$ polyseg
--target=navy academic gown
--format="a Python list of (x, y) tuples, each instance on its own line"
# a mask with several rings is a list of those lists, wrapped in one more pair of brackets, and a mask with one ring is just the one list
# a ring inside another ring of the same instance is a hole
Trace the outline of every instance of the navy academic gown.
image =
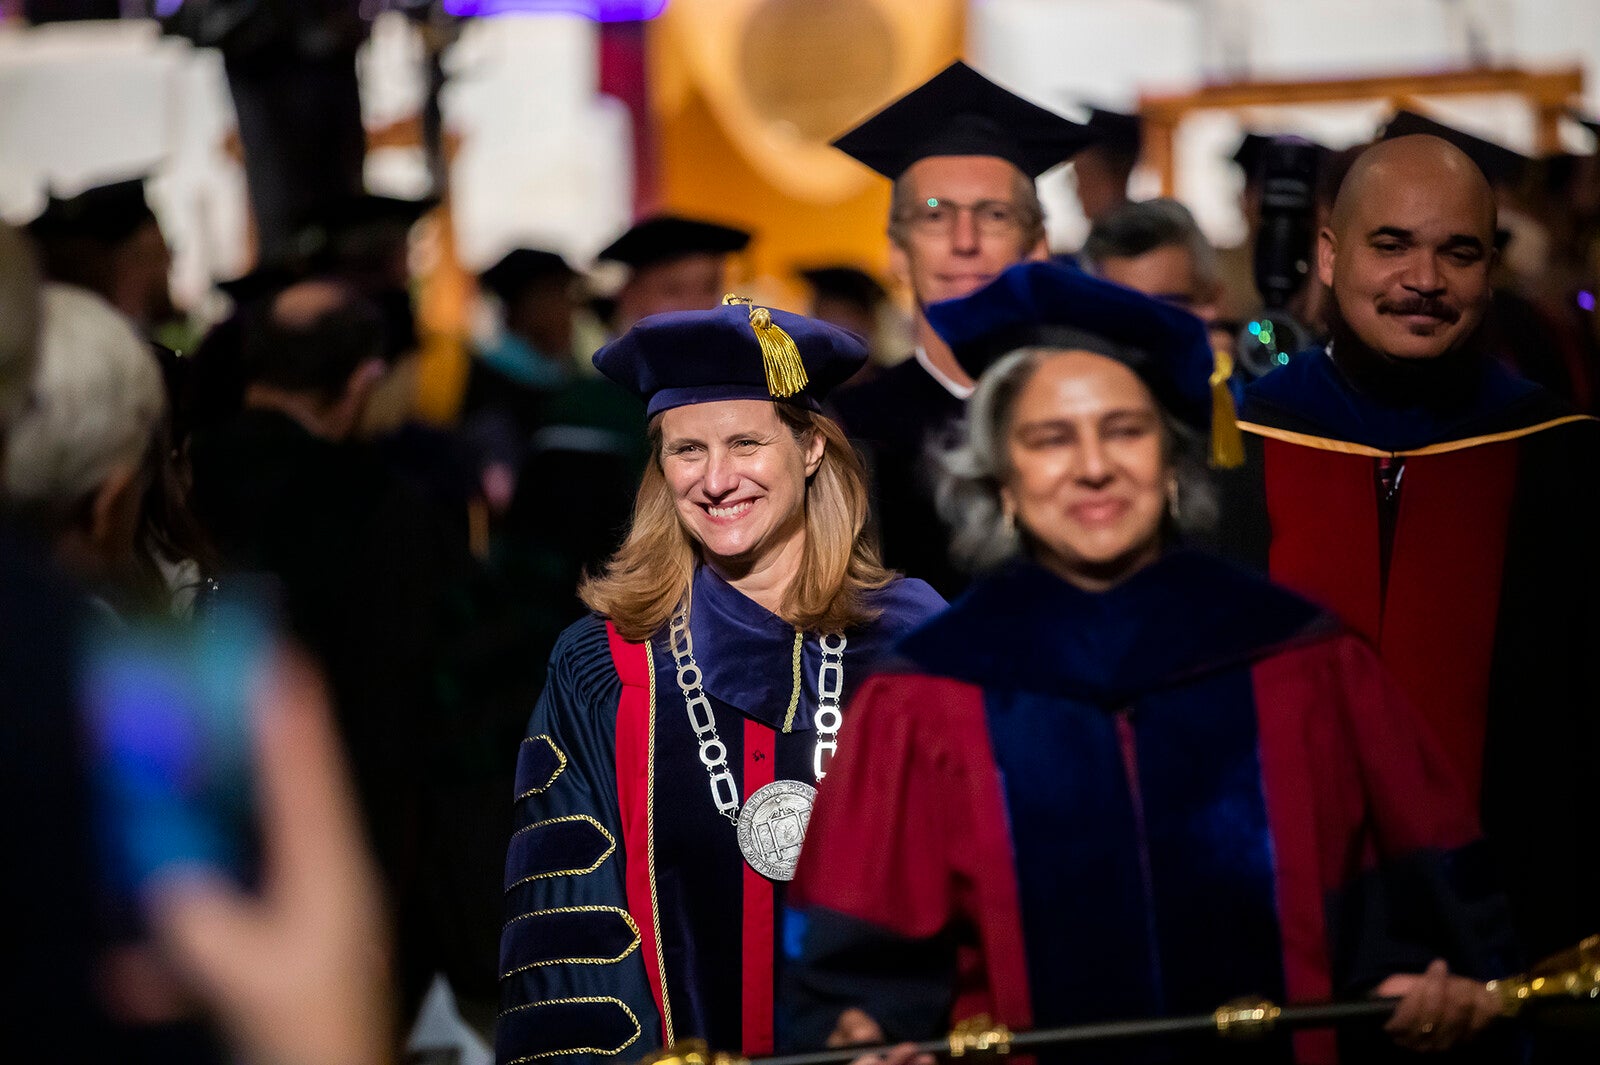
[(954, 596), (966, 585), (966, 577), (948, 554), (949, 532), (939, 516), (934, 501), (934, 471), (928, 458), (929, 442), (939, 442), (964, 415), (965, 401), (953, 395), (912, 357), (863, 384), (838, 390), (831, 399), (831, 408), (853, 443), (864, 453), (872, 475), (873, 506), (886, 566), (930, 582), (944, 597)]
[(1356, 389), (1329, 355), (1310, 351), (1248, 387), (1240, 416), (1249, 462), (1223, 479), (1224, 549), (1330, 610), (1374, 647), (1469, 788), (1512, 905), (1526, 960), (1537, 960), (1600, 930), (1600, 855), (1593, 846), (1587, 779), (1600, 754), (1600, 679), (1594, 667), (1600, 620), (1600, 421), (1573, 414), (1559, 398), (1485, 358), (1428, 405), (1393, 406)]
[[(508, 848), (505, 881), (508, 920), (501, 941), (502, 1007), (495, 1048), (501, 1065), (559, 1055), (637, 1058), (666, 1042), (698, 1035), (717, 1047), (758, 1055), (776, 1046), (775, 987), (784, 886), (749, 869), (738, 848), (734, 825), (714, 808), (664, 630), (644, 644), (625, 643), (604, 619), (592, 616), (575, 623), (560, 638), (518, 758), (515, 795), (517, 829)], [(703, 567), (696, 573), (690, 619), (694, 650), (741, 800), (775, 778), (811, 782), (820, 649), (815, 634), (807, 635), (795, 669), (796, 630)], [(943, 601), (924, 582), (901, 578), (873, 597), (883, 616), (849, 637), (844, 664), (846, 700), (897, 638), (941, 609)]]
[[(1084, 592), (1026, 561), (977, 582), (948, 611), (910, 635), (851, 704), (839, 757), (822, 786), (790, 903), (799, 907), (801, 960), (791, 970), (796, 1044), (820, 1044), (845, 1007), (865, 1008), (893, 1040), (937, 1037), (951, 1022), (985, 1013), (1014, 1030), (1205, 1012), (1246, 993), (1297, 1003), (1365, 992), (1393, 971), (1420, 971), (1436, 955), (1480, 979), (1505, 974), (1509, 932), (1500, 896), (1473, 878), (1476, 826), (1463, 792), (1367, 648), (1310, 603), (1235, 566), (1201, 554), (1172, 553), (1103, 595)], [(1257, 1047), (1140, 1043), (1076, 1049), (1067, 1061), (1335, 1060), (1333, 1036), (1323, 1031)]]

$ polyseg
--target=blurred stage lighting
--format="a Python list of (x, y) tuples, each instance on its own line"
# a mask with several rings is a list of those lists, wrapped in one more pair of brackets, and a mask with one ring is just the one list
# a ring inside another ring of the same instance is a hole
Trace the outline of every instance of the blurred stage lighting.
[(488, 17), (504, 15), (543, 14), (572, 14), (603, 22), (640, 21), (654, 18), (664, 10), (667, 0), (444, 0), (444, 9), (451, 15), (461, 17)]

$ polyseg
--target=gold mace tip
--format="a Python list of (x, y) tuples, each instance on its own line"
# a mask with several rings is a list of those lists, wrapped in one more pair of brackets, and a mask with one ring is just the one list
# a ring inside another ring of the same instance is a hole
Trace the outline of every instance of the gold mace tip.
[(642, 1059), (640, 1065), (747, 1065), (746, 1059), (729, 1053), (711, 1050), (705, 1040), (696, 1038), (679, 1041)]
[(1214, 1016), (1217, 1033), (1225, 1037), (1251, 1039), (1260, 1037), (1271, 1031), (1281, 1015), (1281, 1008), (1270, 1001), (1262, 998), (1243, 998), (1230, 1001), (1215, 1011)]
[(1489, 982), (1486, 987), (1499, 998), (1502, 1014), (1515, 1017), (1526, 1006), (1553, 1000), (1600, 1001), (1600, 936), (1590, 936), (1573, 948), (1545, 960), (1525, 974)]
[(964, 1020), (956, 1024), (949, 1036), (949, 1054), (953, 1059), (971, 1055), (1008, 1055), (1011, 1049), (1011, 1033), (1005, 1025), (993, 1023), (987, 1013)]

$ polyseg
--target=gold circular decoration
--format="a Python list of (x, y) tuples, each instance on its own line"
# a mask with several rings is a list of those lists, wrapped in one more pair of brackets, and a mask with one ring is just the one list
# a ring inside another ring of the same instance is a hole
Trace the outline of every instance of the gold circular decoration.
[(883, 179), (831, 147), (828, 141), (939, 70), (959, 53), (964, 0), (673, 0), (652, 26), (653, 88), (657, 112), (670, 115), (697, 95), (747, 163), (765, 180), (788, 197), (812, 204), (838, 203), (875, 185)]
[(741, 76), (755, 111), (765, 120), (809, 141), (826, 141), (893, 95), (898, 48), (894, 30), (877, 7), (868, 0), (764, 0), (750, 16), (739, 43)]

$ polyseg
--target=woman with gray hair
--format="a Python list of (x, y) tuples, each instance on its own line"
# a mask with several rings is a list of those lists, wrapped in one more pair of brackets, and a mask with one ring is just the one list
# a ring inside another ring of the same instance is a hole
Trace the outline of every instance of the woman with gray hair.
[(73, 286), (49, 283), (42, 288), (39, 345), (29, 403), (11, 425), (4, 461), (5, 489), (10, 505), (49, 541), (59, 564), (110, 602), (138, 579), (135, 549), (143, 494), (149, 478), (151, 452), (166, 405), (160, 371), (152, 352), (127, 319), (97, 295)]
[[(1182, 546), (1183, 528), (1209, 514), (1200, 441), (1210, 439), (1213, 462), (1236, 463), (1238, 439), (1225, 379), (1198, 318), (1138, 293), (1051, 263), (1019, 264), (970, 297), (930, 307), (929, 318), (976, 381), (964, 443), (950, 458), (943, 502), (955, 513), (959, 552), (988, 571), (951, 608), (898, 642), (899, 667), (872, 678), (852, 703), (850, 740), (820, 792), (794, 889), (807, 912), (798, 978), (796, 1042), (924, 1039), (979, 1013), (1015, 1029), (1203, 1012), (1248, 992), (1297, 1003), (1371, 991), (1403, 998), (1388, 1030), (1413, 1048), (1444, 1049), (1485, 1025), (1496, 1010), (1483, 986), (1450, 970), (1500, 977), (1509, 924), (1497, 895), (1454, 882), (1460, 851), (1477, 847), (1473, 810), (1369, 649), (1315, 606), (1259, 577)], [(1206, 1061), (1203, 1047), (1149, 1046), (1112, 1052), (1108, 1061)], [(1313, 1032), (1267, 1057), (1332, 1060), (1333, 1036)]]

